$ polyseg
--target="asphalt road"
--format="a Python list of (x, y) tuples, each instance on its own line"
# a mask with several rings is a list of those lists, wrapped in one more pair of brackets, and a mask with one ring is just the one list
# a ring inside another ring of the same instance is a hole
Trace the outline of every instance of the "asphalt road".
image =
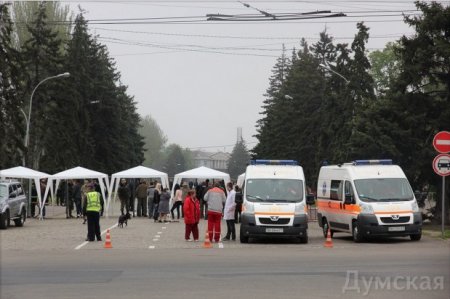
[[(210, 249), (202, 248), (203, 234), (199, 243), (185, 242), (183, 237), (184, 223), (155, 223), (149, 219), (133, 218), (125, 229), (111, 228), (112, 249), (103, 249), (103, 242), (85, 243), (86, 226), (79, 220), (68, 220), (55, 217), (44, 221), (30, 220), (21, 228), (10, 227), (7, 231), (0, 231), (1, 286), (0, 298), (188, 298), (411, 298), (449, 298), (450, 264), (450, 242), (425, 237), (419, 242), (412, 242), (405, 238), (383, 239), (360, 244), (354, 244), (349, 236), (336, 234), (333, 240), (334, 248), (323, 248), (324, 240), (316, 223), (310, 223), (310, 242), (305, 245), (283, 240), (258, 240), (245, 245), (238, 242), (225, 242), (216, 244)], [(116, 218), (101, 220), (102, 229), (115, 226)], [(204, 232), (206, 222), (202, 221), (200, 230)]]

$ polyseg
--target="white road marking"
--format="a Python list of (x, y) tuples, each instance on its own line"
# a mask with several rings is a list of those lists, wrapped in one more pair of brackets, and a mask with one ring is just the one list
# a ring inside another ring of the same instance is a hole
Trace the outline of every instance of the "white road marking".
[(153, 245), (149, 246), (149, 249), (155, 249), (155, 247), (156, 246)]
[(166, 229), (168, 227), (162, 227), (162, 229)]
[(162, 232), (157, 232), (158, 235), (162, 234)]
[(86, 241), (84, 242), (76, 247), (75, 246), (75, 250), (78, 250), (90, 242)]
[(162, 236), (158, 235), (155, 235), (154, 238), (160, 238)]
[(153, 239), (154, 242), (155, 240), (155, 242), (160, 240), (156, 238), (157, 239)]
[[(118, 223), (117, 223), (113, 225), (107, 229), (101, 232), (101, 236), (102, 235), (106, 234), (107, 230), (110, 230), (118, 226)], [(85, 245), (89, 243), (90, 242), (86, 241), (74, 248), (74, 250), (78, 250), (85, 246)]]

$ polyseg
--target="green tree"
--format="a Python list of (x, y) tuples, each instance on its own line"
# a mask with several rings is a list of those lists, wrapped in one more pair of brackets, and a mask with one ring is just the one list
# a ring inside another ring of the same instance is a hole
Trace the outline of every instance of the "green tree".
[[(63, 56), (60, 50), (62, 47), (62, 41), (57, 38), (57, 34), (47, 22), (46, 7), (46, 3), (40, 3), (34, 21), (27, 25), (31, 38), (24, 43), (23, 52), (24, 71), (26, 72), (25, 89), (28, 92), (23, 95), (29, 98), (33, 89), (45, 78), (62, 73)], [(58, 90), (62, 83), (60, 78), (59, 80), (51, 80), (45, 83), (45, 87), (38, 88), (35, 93), (33, 99), (32, 107), (25, 107), (32, 110), (29, 135), (29, 142), (27, 150), (27, 165), (35, 169), (39, 169), (41, 159), (51, 145), (45, 142), (45, 138), (48, 134), (47, 130), (48, 128), (47, 123), (49, 116), (53, 113), (54, 101)]]
[[(436, 2), (416, 2), (417, 8), (423, 12), (420, 16), (410, 17), (405, 17), (405, 22), (415, 28), (415, 35), (411, 37), (404, 36), (399, 40), (400, 46), (395, 50), (400, 62), (400, 74), (398, 78), (392, 85), (387, 97), (391, 99), (390, 106), (397, 109), (393, 112), (396, 116), (392, 125), (397, 127), (396, 136), (392, 136), (397, 150), (402, 154), (398, 158), (404, 167), (410, 180), (415, 188), (420, 189), (424, 185), (430, 184), (438, 190), (438, 200), (437, 208), (439, 213), (441, 205), (440, 203), (441, 179), (433, 173), (430, 164), (436, 153), (431, 146), (432, 137), (440, 130), (448, 130), (450, 126), (450, 6), (444, 6)], [(448, 185), (446, 198), (450, 197), (450, 189)], [(449, 210), (447, 206), (447, 223)]]
[(143, 118), (141, 122), (141, 126), (139, 130), (140, 135), (144, 137), (145, 146), (145, 151), (144, 155), (145, 159), (143, 164), (150, 167), (161, 167), (162, 151), (167, 141), (167, 138), (155, 120), (149, 115), (148, 115)]
[(179, 145), (175, 144), (172, 144), (167, 147), (166, 152), (167, 150), (167, 156), (164, 167), (163, 166), (163, 171), (167, 173), (169, 177), (173, 177), (174, 175), (183, 171), (186, 169), (186, 162), (184, 154), (182, 149)]
[(276, 127), (277, 119), (276, 113), (280, 104), (285, 99), (285, 95), (282, 90), (284, 82), (291, 66), (289, 58), (286, 55), (286, 51), (283, 44), (283, 50), (281, 55), (278, 59), (272, 71), (272, 75), (269, 80), (269, 87), (264, 95), (266, 98), (263, 102), (263, 111), (261, 112), (262, 118), (257, 121), (257, 133), (255, 136), (260, 142), (254, 147), (253, 152), (256, 156), (267, 158), (271, 157), (275, 153), (271, 147), (271, 142), (277, 133), (274, 127)]
[(369, 56), (371, 66), (370, 73), (374, 79), (377, 92), (379, 96), (385, 95), (391, 84), (399, 75), (399, 62), (397, 57), (394, 52), (396, 47), (398, 47), (398, 43), (389, 42), (382, 51), (377, 50), (370, 53)]
[(228, 167), (228, 174), (229, 172), (231, 178), (235, 179), (246, 170), (246, 166), (248, 165), (250, 159), (250, 155), (245, 143), (244, 140), (239, 140), (235, 145), (233, 149), (229, 160)]
[(8, 4), (0, 4), (0, 125), (0, 153), (0, 169), (11, 167), (19, 164), (24, 152), (24, 144), (23, 140), (25, 124), (24, 117), (21, 111), (22, 99), (20, 95), (21, 83), (21, 72), (22, 68), (21, 63), (20, 54), (13, 46), (12, 38), (13, 30)]
[[(138, 132), (140, 124), (140, 117), (136, 112), (136, 103), (127, 93), (127, 88), (120, 83), (120, 75), (116, 70), (105, 46), (98, 43), (96, 39), (89, 34), (87, 23), (81, 12), (76, 18), (73, 36), (68, 46), (65, 68), (72, 74), (72, 79), (67, 82), (65, 86), (66, 95), (63, 101), (64, 105), (59, 107), (59, 112), (53, 119), (54, 127), (66, 132), (63, 138), (54, 145), (55, 152), (53, 160), (58, 157), (64, 162), (53, 164), (53, 167), (72, 167), (78, 165), (93, 168), (106, 173), (112, 173), (143, 163), (143, 141)], [(64, 115), (64, 119), (60, 119), (59, 115)], [(53, 162), (48, 160), (49, 165)]]
[[(15, 27), (15, 33), (16, 33), (14, 41), (16, 48), (19, 49), (24, 46), (25, 42), (31, 38), (31, 34), (26, 25), (31, 23), (34, 19), (37, 12), (38, 12), (43, 1), (15, 1), (13, 4), (13, 20)], [(62, 45), (66, 44), (70, 38), (72, 14), (70, 11), (70, 4), (62, 5), (61, 2), (55, 1), (49, 1), (45, 3), (45, 10), (48, 22), (52, 25), (59, 39), (63, 41)], [(64, 51), (63, 45), (60, 50)]]

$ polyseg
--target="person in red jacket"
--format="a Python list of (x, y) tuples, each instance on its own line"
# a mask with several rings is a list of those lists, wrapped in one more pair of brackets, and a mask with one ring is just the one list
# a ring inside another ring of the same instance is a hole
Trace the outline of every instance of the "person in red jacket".
[(188, 194), (184, 202), (183, 209), (184, 213), (185, 231), (185, 241), (192, 241), (190, 237), (191, 231), (195, 242), (199, 241), (199, 234), (198, 225), (200, 218), (200, 205), (199, 201), (196, 197), (196, 193), (194, 189), (189, 190)]

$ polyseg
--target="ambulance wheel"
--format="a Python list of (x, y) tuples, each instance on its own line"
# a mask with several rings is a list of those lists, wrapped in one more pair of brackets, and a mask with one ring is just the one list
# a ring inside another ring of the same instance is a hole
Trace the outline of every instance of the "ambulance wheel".
[(240, 243), (248, 243), (249, 241), (249, 237), (247, 236), (245, 236), (244, 230), (241, 224), (240, 230), (240, 234), (239, 239), (240, 237)]
[(249, 241), (249, 237), (248, 237), (241, 235), (240, 236), (240, 243), (248, 243)]
[(305, 236), (299, 238), (299, 243), (302, 244), (307, 244), (308, 242), (308, 235), (306, 232)]
[[(323, 223), (323, 234), (324, 238), (327, 238), (328, 231), (329, 227), (329, 225), (326, 219), (327, 218), (324, 218)], [(333, 237), (334, 231), (332, 230), (330, 230), (330, 236)]]
[(410, 235), (411, 242), (412, 241), (419, 241), (421, 238), (422, 234), (420, 233), (421, 234), (416, 234)]
[(358, 228), (358, 226), (357, 222), (353, 222), (352, 233), (353, 240), (355, 243), (359, 243), (363, 241), (363, 237), (360, 232)]

